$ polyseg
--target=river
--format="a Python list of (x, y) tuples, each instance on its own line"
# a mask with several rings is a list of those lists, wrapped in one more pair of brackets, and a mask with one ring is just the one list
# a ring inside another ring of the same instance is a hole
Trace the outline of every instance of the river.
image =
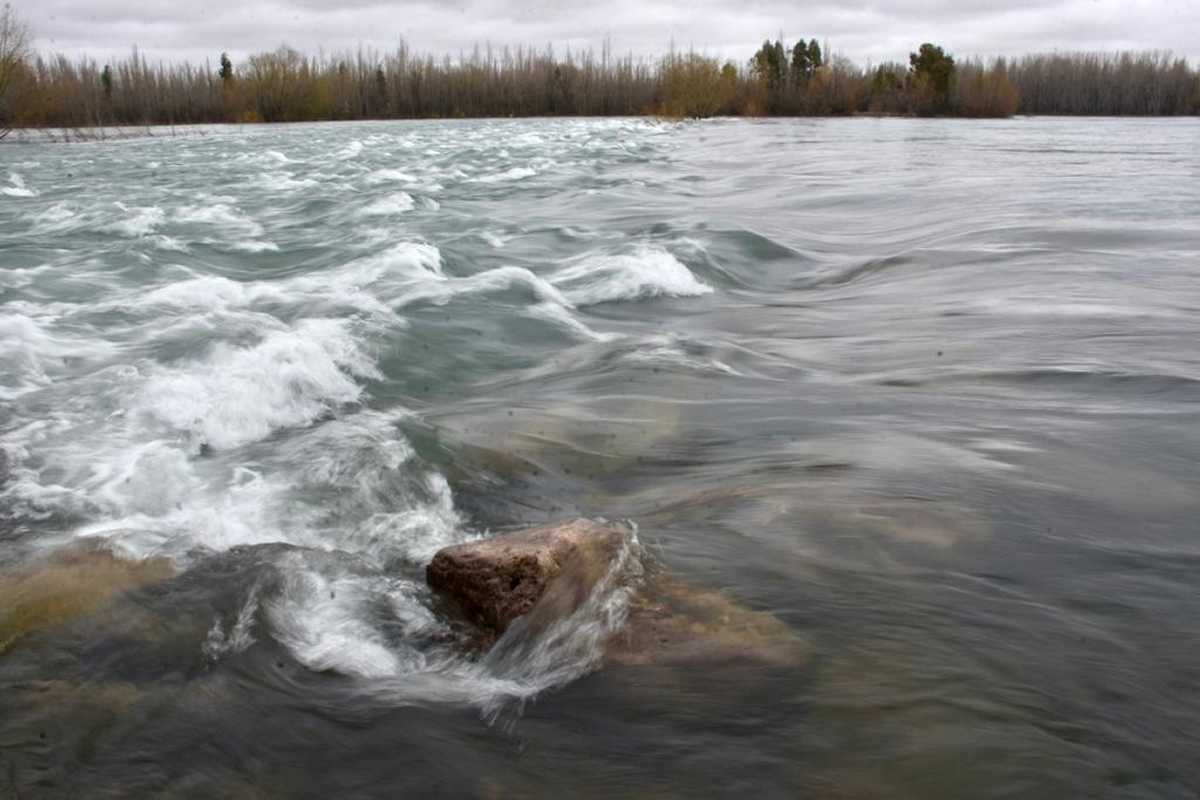
[[(1020, 118), (1000, 121), (876, 119), (668, 122), (641, 120), (508, 120), (211, 127), (101, 142), (7, 144), (0, 148), (0, 797), (913, 797), (1196, 797), (1200, 777), (1200, 120)], [(586, 631), (524, 660), (494, 663), (461, 647), (461, 627), (424, 585), (423, 568), (441, 546), (578, 514), (633, 521), (645, 565), (776, 620), (805, 647), (804, 662), (781, 665), (728, 654), (679, 663), (607, 664)]]

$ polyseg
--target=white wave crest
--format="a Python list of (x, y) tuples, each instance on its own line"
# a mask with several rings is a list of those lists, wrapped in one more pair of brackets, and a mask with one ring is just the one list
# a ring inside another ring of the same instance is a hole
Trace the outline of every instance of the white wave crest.
[(186, 243), (174, 237), (159, 234), (148, 237), (157, 249), (170, 252), (188, 252), (188, 247)]
[(151, 233), (158, 227), (166, 222), (166, 216), (163, 210), (157, 206), (141, 207), (130, 207), (118, 202), (113, 204), (121, 211), (129, 215), (126, 219), (121, 220), (108, 226), (108, 230), (123, 236), (131, 238), (141, 238)]
[(55, 228), (76, 218), (76, 213), (67, 203), (59, 202), (31, 216), (32, 221), (39, 227), (50, 228)]
[(388, 196), (378, 199), (363, 208), (361, 212), (362, 216), (387, 216), (403, 214), (413, 210), (415, 206), (415, 202), (412, 196), (405, 192), (398, 192)]
[(514, 167), (502, 172), (484, 176), (473, 179), (473, 182), (486, 184), (519, 181), (537, 175), (536, 170), (528, 167)]
[(397, 169), (379, 169), (368, 174), (365, 179), (365, 182), (370, 185), (376, 185), (393, 182), (400, 183), (416, 183), (418, 180), (415, 176)]
[(219, 449), (230, 448), (263, 438), (277, 429), (310, 423), (337, 405), (358, 401), (362, 392), (354, 377), (377, 378), (380, 374), (341, 321), (314, 319), (301, 321), (296, 327), (270, 332), (256, 345), (245, 349), (218, 343), (204, 360), (156, 375), (144, 387), (139, 402), (140, 409), (175, 430), (193, 435), (195, 442)]
[(37, 192), (27, 187), (23, 178), (18, 174), (14, 172), (9, 174), (9, 181), (11, 185), (0, 189), (0, 193), (12, 197), (33, 197), (37, 196)]
[(362, 678), (381, 678), (423, 669), (426, 665), (424, 656), (419, 650), (390, 642), (379, 627), (371, 622), (372, 606), (388, 592), (390, 580), (382, 575), (357, 575), (335, 565), (313, 564), (301, 554), (294, 554), (284, 563), (285, 577), (281, 593), (266, 606), (275, 636), (308, 668), (319, 671), (331, 670)]
[(264, 233), (263, 226), (228, 204), (219, 202), (207, 205), (183, 206), (177, 209), (173, 216), (175, 221), (180, 223), (213, 226), (222, 230), (251, 237), (259, 237)]
[(171, 283), (141, 294), (133, 303), (142, 307), (164, 306), (176, 309), (207, 309), (231, 307), (243, 307), (249, 304), (255, 296), (254, 286), (219, 276), (205, 275)]
[(418, 242), (400, 242), (382, 251), (318, 273), (302, 275), (282, 280), (236, 281), (220, 276), (184, 272), (187, 277), (132, 296), (119, 298), (116, 305), (141, 309), (168, 308), (178, 311), (230, 311), (253, 308), (260, 303), (278, 304), (289, 308), (315, 310), (325, 313), (347, 308), (387, 315), (393, 313), (386, 302), (399, 287), (442, 278), (440, 251), (434, 246)]
[(77, 360), (102, 357), (111, 353), (112, 347), (105, 342), (92, 339), (81, 340), (51, 332), (49, 324), (20, 313), (0, 314), (0, 399), (10, 399), (50, 384), (56, 375), (63, 371), (66, 359)]
[(241, 152), (236, 155), (235, 160), (239, 162), (255, 165), (264, 168), (269, 168), (292, 162), (292, 160), (282, 152), (275, 150), (267, 150), (258, 152)]
[(549, 279), (573, 304), (581, 306), (610, 302), (647, 299), (661, 296), (674, 297), (698, 296), (713, 293), (713, 288), (697, 279), (686, 267), (667, 251), (656, 247), (645, 246), (627, 254), (590, 256), (559, 270)]
[(289, 193), (318, 186), (319, 182), (310, 178), (296, 178), (289, 172), (264, 172), (259, 174), (258, 186), (268, 192), (281, 193)]
[(479, 234), (480, 239), (496, 250), (504, 247), (507, 242), (507, 238), (500, 234), (490, 231), (484, 231)]
[(567, 297), (551, 284), (526, 268), (513, 266), (506, 266), (488, 270), (465, 278), (445, 278), (414, 283), (405, 288), (395, 302), (402, 306), (417, 302), (430, 302), (436, 305), (444, 305), (457, 297), (479, 294), (494, 294), (507, 291), (524, 290), (534, 302), (547, 302), (565, 306), (571, 305)]
[(362, 152), (364, 148), (363, 142), (357, 140), (353, 140), (346, 146), (335, 154), (335, 158), (342, 160), (352, 159), (358, 157)]
[(618, 334), (607, 334), (598, 332), (589, 327), (577, 318), (568, 307), (558, 303), (548, 302), (543, 302), (528, 307), (525, 313), (532, 317), (546, 321), (570, 334), (578, 340), (600, 342), (611, 341), (618, 338)]
[(401, 242), (381, 252), (352, 261), (342, 266), (323, 273), (301, 276), (276, 285), (283, 296), (302, 296), (322, 300), (326, 303), (355, 305), (362, 309), (390, 315), (393, 297), (405, 287), (443, 280), (440, 251), (434, 246), (417, 242)]
[(269, 252), (277, 252), (279, 249), (278, 245), (269, 241), (263, 241), (251, 239), (229, 242), (218, 242), (214, 243), (238, 252), (256, 253)]

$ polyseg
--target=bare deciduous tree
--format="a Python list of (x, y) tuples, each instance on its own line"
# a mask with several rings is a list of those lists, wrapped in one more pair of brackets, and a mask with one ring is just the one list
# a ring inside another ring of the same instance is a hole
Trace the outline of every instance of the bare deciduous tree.
[[(86, 126), (390, 118), (571, 115), (836, 115), (872, 112), (900, 114), (921, 112), (974, 116), (1004, 116), (1015, 113), (1156, 114), (1200, 114), (1200, 73), (1188, 61), (1161, 54), (1058, 54), (1005, 61), (964, 60), (941, 78), (944, 98), (925, 98), (923, 92), (934, 88), (929, 81), (912, 79), (906, 64), (886, 64), (867, 70), (812, 42), (787, 49), (781, 41), (768, 43), (752, 62), (722, 64), (698, 53), (671, 54), (661, 59), (614, 55), (606, 42), (600, 53), (488, 47), (441, 58), (413, 51), (403, 41), (389, 54), (366, 49), (312, 57), (285, 46), (246, 57), (238, 66), (222, 60), (220, 73), (210, 65), (149, 61), (136, 51), (105, 66), (90, 59), (28, 53), (28, 31), (6, 6), (2, 27), (8, 63), (6, 121), (33, 127), (81, 128)], [(787, 54), (802, 54), (799, 68), (789, 68)]]
[(28, 55), (30, 34), (27, 25), (18, 16), (9, 4), (5, 4), (0, 11), (0, 140), (9, 133), (9, 94), (18, 70), (22, 68)]
[(1092, 53), (1057, 53), (1026, 56), (1010, 63), (1008, 73), (1021, 96), (1021, 110), (1026, 113), (1101, 115), (1172, 115), (1200, 113), (1200, 73), (1191, 68), (1186, 59), (1173, 57), (1169, 52), (1146, 52)]

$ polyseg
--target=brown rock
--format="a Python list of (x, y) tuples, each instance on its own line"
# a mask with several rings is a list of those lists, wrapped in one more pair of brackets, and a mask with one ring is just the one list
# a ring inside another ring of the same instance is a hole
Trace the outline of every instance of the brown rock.
[(174, 566), (165, 559), (155, 558), (142, 561), (127, 561), (98, 546), (82, 544), (58, 552), (43, 560), (10, 571), (0, 572), (0, 655), (4, 654), (28, 634), (40, 630), (49, 629), (94, 612), (108, 604), (121, 593), (166, 580), (174, 574)]
[(654, 664), (684, 664), (700, 662), (741, 661), (776, 667), (800, 667), (809, 660), (809, 646), (792, 628), (771, 613), (749, 609), (719, 591), (691, 584), (675, 576), (663, 573), (648, 577), (632, 600), (626, 624), (606, 641), (605, 653), (607, 662), (631, 666)]
[[(498, 537), (445, 548), (437, 553), (426, 570), (429, 585), (455, 599), (482, 636), (475, 643), (486, 649), (520, 618), (519, 641), (527, 643), (580, 608), (611, 570), (621, 567), (621, 557), (633, 536), (629, 527), (583, 519), (507, 533)], [(722, 661), (748, 662), (773, 667), (799, 667), (807, 663), (810, 648), (787, 624), (768, 612), (750, 610), (718, 590), (697, 586), (663, 571), (644, 574), (640, 567), (614, 576), (619, 583), (609, 588), (631, 590), (622, 625), (606, 634), (601, 643), (605, 662), (629, 666), (708, 663)]]
[(578, 519), (509, 533), (494, 538), (444, 548), (437, 553), (427, 568), (426, 577), (430, 586), (453, 597), (474, 622), (495, 635), (501, 634), (518, 618), (528, 614), (537, 606), (536, 619), (548, 623), (566, 617), (579, 607), (606, 573), (633, 533), (627, 526), (595, 520)]

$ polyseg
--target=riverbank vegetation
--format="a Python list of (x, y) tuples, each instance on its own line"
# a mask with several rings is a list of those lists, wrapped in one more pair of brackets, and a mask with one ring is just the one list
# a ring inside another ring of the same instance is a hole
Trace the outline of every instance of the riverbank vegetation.
[(390, 54), (365, 50), (337, 55), (307, 56), (285, 45), (235, 63), (223, 52), (215, 64), (151, 62), (136, 51), (111, 63), (31, 52), (29, 31), (7, 6), (0, 21), (0, 130), (11, 127), (63, 127), (441, 117), (661, 115), (676, 117), (739, 116), (816, 116), (870, 113), (927, 116), (1005, 117), (1014, 114), (1200, 114), (1200, 73), (1185, 60), (1158, 53), (1034, 55), (1014, 60), (957, 59), (940, 46), (922, 43), (907, 62), (860, 66), (811, 40), (766, 42), (746, 62), (722, 61), (694, 52), (672, 53), (658, 59), (617, 56), (607, 44), (600, 52), (477, 48), (456, 58), (419, 54), (402, 43)]

